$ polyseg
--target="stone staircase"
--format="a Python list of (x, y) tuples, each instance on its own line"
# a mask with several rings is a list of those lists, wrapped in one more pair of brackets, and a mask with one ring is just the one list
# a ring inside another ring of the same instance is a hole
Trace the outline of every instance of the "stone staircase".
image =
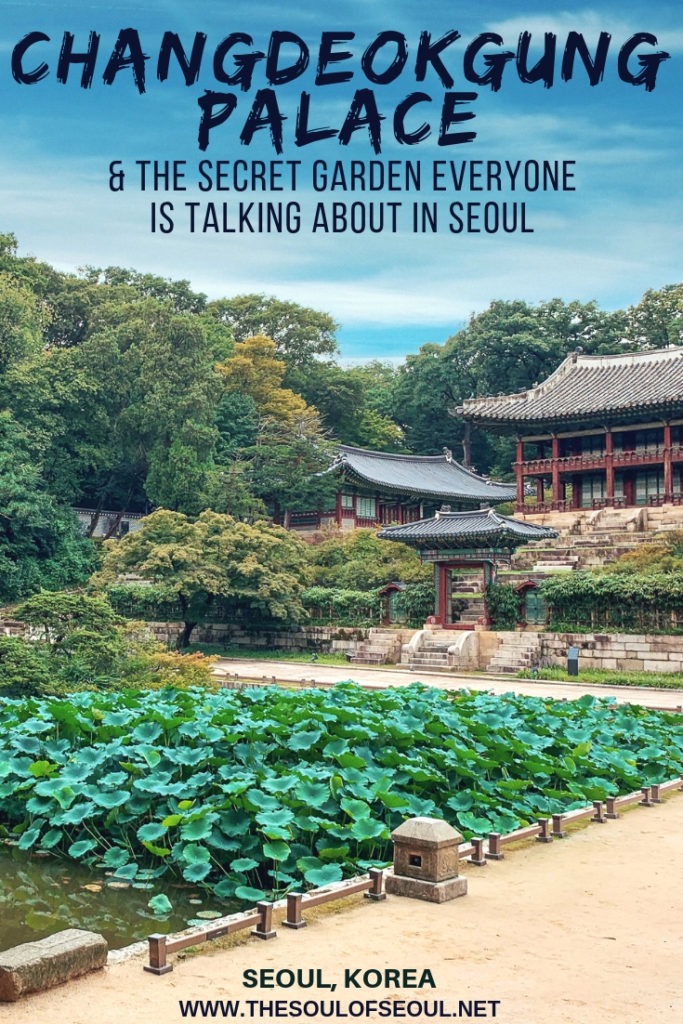
[(541, 649), (541, 642), (538, 634), (530, 632), (506, 632), (497, 632), (498, 646), (486, 669), (487, 672), (499, 674), (515, 673), (523, 669), (533, 667), (540, 657)]
[(402, 647), (401, 665), (413, 671), (434, 672), (451, 672), (458, 669), (469, 670), (478, 668), (478, 644), (474, 630), (459, 630), (425, 629), (416, 632), (408, 643)]
[(451, 667), (449, 663), (449, 649), (453, 642), (453, 636), (450, 635), (444, 639), (424, 639), (418, 649), (408, 657), (408, 665), (411, 671), (449, 671)]
[(619, 509), (604, 509), (522, 515), (523, 520), (551, 527), (559, 533), (557, 538), (521, 546), (512, 556), (512, 570), (544, 573), (564, 570), (593, 568), (614, 561), (643, 542), (650, 542), (659, 533), (674, 530), (683, 530), (683, 505), (666, 505)]
[(396, 663), (400, 661), (401, 655), (403, 635), (401, 631), (377, 628), (372, 628), (366, 640), (357, 642), (350, 659), (357, 663), (374, 664)]

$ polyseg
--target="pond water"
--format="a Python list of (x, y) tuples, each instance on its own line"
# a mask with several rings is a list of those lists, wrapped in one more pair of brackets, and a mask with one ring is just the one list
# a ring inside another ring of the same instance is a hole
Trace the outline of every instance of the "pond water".
[[(0, 846), (0, 951), (21, 943), (39, 939), (65, 928), (80, 928), (102, 933), (111, 949), (117, 949), (146, 938), (151, 933), (169, 933), (181, 930), (190, 924), (206, 925), (211, 919), (235, 912), (240, 906), (225, 903), (185, 885), (145, 878), (132, 884), (114, 881), (109, 877), (51, 856), (29, 855), (15, 848)], [(161, 891), (165, 893), (174, 908), (168, 915), (155, 915), (147, 906), (149, 899)]]

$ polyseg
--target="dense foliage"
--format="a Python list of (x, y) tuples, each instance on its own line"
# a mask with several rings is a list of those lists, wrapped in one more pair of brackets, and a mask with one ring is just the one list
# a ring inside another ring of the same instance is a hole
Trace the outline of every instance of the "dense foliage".
[(172, 685), (180, 687), (207, 685), (211, 682), (211, 660), (200, 656), (184, 657), (167, 651), (152, 637), (144, 623), (127, 621), (117, 616), (107, 600), (74, 592), (42, 592), (31, 597), (15, 609), (29, 630), (29, 636), (0, 638), (0, 696), (61, 695), (84, 689), (112, 689), (126, 687), (156, 688)]
[(167, 690), (155, 693), (75, 694), (68, 700), (4, 701), (0, 707), (0, 827), (24, 850), (51, 850), (130, 880), (144, 867), (211, 887), (218, 897), (252, 899), (293, 886), (326, 884), (390, 856), (390, 833), (406, 816), (443, 815), (467, 836), (511, 829), (538, 818), (683, 773), (683, 734), (679, 717), (585, 698), (569, 703), (533, 698), (447, 693), (416, 685), (370, 694), (349, 683), (330, 691), (289, 692), (272, 689), (219, 692)]
[(391, 582), (416, 583), (431, 582), (433, 574), (432, 566), (422, 564), (416, 551), (405, 545), (379, 539), (375, 531), (370, 529), (359, 529), (346, 532), (320, 536), (307, 548), (307, 557), (310, 567), (310, 581), (313, 585), (353, 590), (374, 590)]
[(494, 628), (502, 630), (512, 629), (519, 624), (522, 617), (522, 601), (520, 595), (511, 584), (500, 583), (496, 582), (488, 586), (486, 590), (486, 599), (487, 609)]
[(571, 630), (576, 627), (610, 631), (665, 632), (683, 628), (683, 573), (650, 572), (646, 573), (582, 572), (557, 574), (542, 581), (538, 588), (549, 604), (551, 628)]
[(206, 619), (216, 601), (221, 600), (224, 611), (235, 620), (252, 614), (282, 623), (297, 623), (306, 617), (300, 598), (305, 566), (305, 545), (296, 535), (263, 521), (247, 523), (207, 510), (194, 520), (177, 512), (159, 510), (144, 519), (141, 528), (121, 540), (107, 543), (101, 571), (92, 578), (94, 588), (117, 586), (121, 594), (120, 578), (128, 574), (154, 586), (156, 597), (168, 604), (178, 603), (184, 627), (180, 640), (182, 648), (188, 644), (195, 625)]

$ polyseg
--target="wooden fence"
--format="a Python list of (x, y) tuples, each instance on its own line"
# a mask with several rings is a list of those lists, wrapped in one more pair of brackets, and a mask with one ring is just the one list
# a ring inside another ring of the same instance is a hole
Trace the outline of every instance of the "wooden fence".
[[(148, 936), (149, 962), (143, 970), (159, 975), (172, 971), (173, 967), (167, 960), (168, 954), (250, 928), (252, 936), (265, 940), (277, 936), (272, 924), (273, 909), (285, 907), (287, 912), (282, 925), (295, 930), (305, 927), (302, 911), (361, 892), (369, 899), (380, 901), (385, 899), (384, 884), (385, 870), (371, 868), (368, 875), (306, 892), (292, 892), (283, 900), (275, 902), (261, 901), (250, 911), (224, 918), (200, 930), (193, 930), (174, 936), (155, 934)], [(629, 794), (594, 802), (589, 806), (539, 819), (537, 823), (503, 834), (494, 832), (485, 837), (475, 837), (458, 847), (458, 859), (478, 867), (504, 858), (503, 847), (533, 838), (546, 844), (567, 837), (567, 827), (583, 820), (603, 824), (619, 817), (619, 810), (635, 804), (644, 807), (651, 807), (662, 802), (662, 795), (677, 789), (683, 791), (683, 776), (661, 784), (652, 784)]]

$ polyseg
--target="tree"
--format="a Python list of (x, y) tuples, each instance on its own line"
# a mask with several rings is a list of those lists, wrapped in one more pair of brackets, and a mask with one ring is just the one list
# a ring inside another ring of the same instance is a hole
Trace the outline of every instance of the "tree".
[(251, 337), (263, 335), (272, 339), (275, 343), (278, 355), (284, 360), (288, 367), (299, 366), (310, 362), (318, 357), (337, 354), (338, 348), (335, 335), (338, 326), (328, 314), (262, 294), (250, 294), (217, 300), (208, 304), (207, 309), (217, 320), (231, 328), (236, 342), (242, 342)]
[(42, 341), (40, 307), (35, 297), (29, 289), (14, 282), (9, 275), (0, 273), (0, 374), (10, 365), (24, 358), (30, 353), (39, 350)]
[(119, 627), (123, 625), (123, 620), (116, 615), (111, 606), (105, 599), (74, 592), (42, 592), (27, 599), (14, 610), (17, 617), (31, 627), (39, 642), (44, 644), (48, 652), (52, 671), (60, 676), (61, 680), (71, 686), (108, 681), (116, 678), (126, 652), (123, 636)]
[(133, 573), (154, 586), (162, 600), (178, 602), (184, 626), (180, 641), (180, 647), (187, 647), (194, 628), (219, 601), (223, 609), (236, 618), (257, 614), (274, 621), (299, 622), (306, 616), (300, 599), (304, 584), (305, 546), (300, 539), (284, 530), (261, 521), (251, 524), (240, 522), (227, 515), (206, 511), (193, 521), (178, 512), (160, 510), (145, 518), (141, 529), (116, 542), (108, 542), (102, 570), (93, 577), (93, 586), (100, 588), (115, 584), (121, 575)]
[[(244, 477), (252, 494), (266, 503), (276, 520), (280, 520), (283, 507), (296, 508), (316, 507), (330, 489), (330, 483), (318, 475), (331, 464), (333, 448), (324, 435), (317, 410), (307, 404), (301, 396), (282, 386), (285, 369), (284, 361), (277, 358), (274, 342), (263, 336), (256, 336), (236, 344), (234, 355), (216, 367), (224, 382), (225, 392), (231, 403), (241, 415), (241, 430), (243, 442), (247, 440), (249, 425), (257, 427), (248, 444), (242, 443), (237, 454), (244, 467)], [(250, 418), (249, 401), (256, 420)]]
[(671, 284), (657, 290), (647, 290), (639, 303), (629, 308), (627, 336), (630, 342), (640, 348), (651, 348), (658, 349), (683, 344), (683, 284)]
[(46, 490), (40, 476), (40, 462), (26, 434), (6, 411), (0, 414), (0, 601), (13, 601), (41, 588), (54, 589), (83, 582), (92, 570), (94, 561), (94, 548), (82, 534), (73, 510), (58, 504)]
[(386, 365), (376, 361), (366, 366), (346, 369), (333, 362), (317, 362), (289, 370), (285, 379), (305, 400), (319, 411), (323, 425), (340, 442), (378, 450), (395, 451), (403, 448), (403, 433), (391, 417), (390, 378), (385, 371)]
[(311, 564), (310, 578), (313, 585), (363, 591), (372, 590), (394, 581), (406, 583), (428, 583), (433, 587), (433, 566), (422, 564), (416, 551), (402, 544), (379, 539), (375, 530), (360, 529), (326, 538), (308, 548), (308, 557)]

